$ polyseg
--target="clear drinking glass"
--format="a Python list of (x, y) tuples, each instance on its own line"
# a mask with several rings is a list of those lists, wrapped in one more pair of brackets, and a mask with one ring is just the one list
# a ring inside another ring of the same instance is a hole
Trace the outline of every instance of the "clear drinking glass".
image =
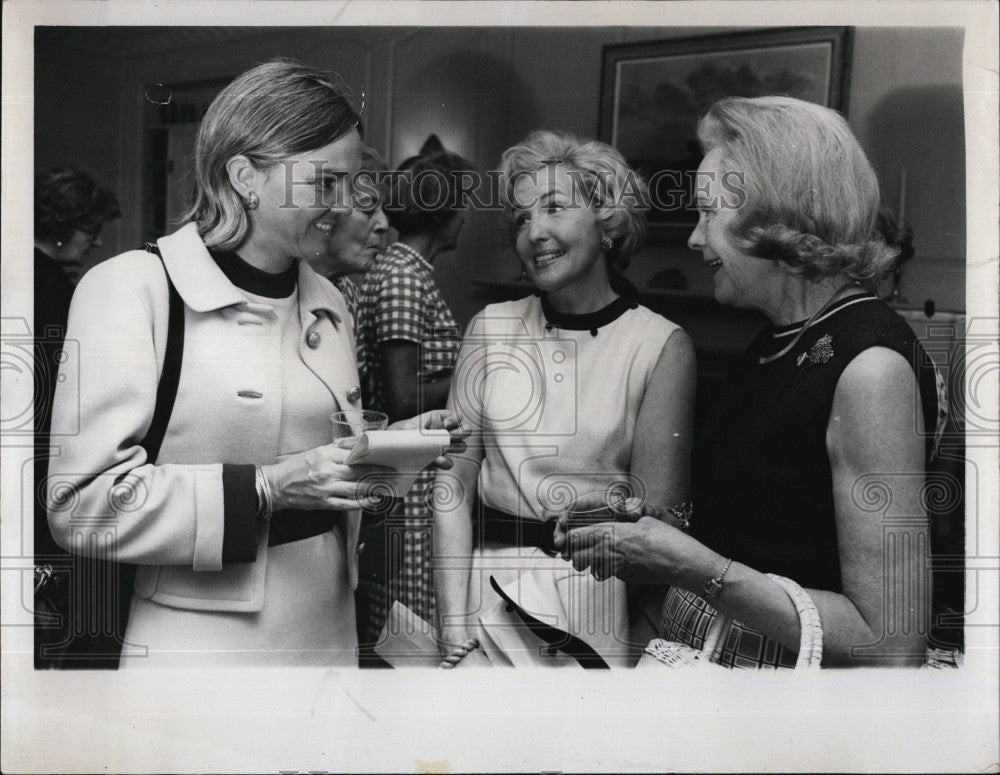
[(626, 502), (627, 492), (617, 487), (585, 493), (578, 497), (575, 504), (568, 511), (567, 527), (571, 529), (606, 522), (616, 521), (618, 514)]
[(386, 430), (388, 426), (388, 417), (385, 413), (373, 410), (348, 410), (335, 412), (330, 416), (333, 442), (348, 447), (353, 446), (353, 440), (368, 431)]

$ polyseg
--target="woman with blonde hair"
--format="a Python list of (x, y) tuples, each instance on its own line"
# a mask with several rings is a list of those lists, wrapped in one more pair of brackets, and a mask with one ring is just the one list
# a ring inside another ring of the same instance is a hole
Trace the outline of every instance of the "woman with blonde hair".
[(436, 586), (444, 664), (623, 666), (634, 662), (625, 585), (615, 580), (601, 583), (555, 556), (553, 510), (584, 494), (597, 491), (604, 506), (623, 495), (642, 496), (674, 520), (686, 513), (696, 363), (689, 338), (679, 327), (638, 304), (636, 289), (622, 275), (645, 238), (644, 184), (612, 146), (558, 132), (540, 130), (505, 152), (500, 162), (501, 189), (511, 241), (536, 294), (520, 300), (486, 307), (469, 325), (457, 365), (450, 403), (472, 428), (468, 452), (447, 475), (438, 473), (434, 533)]
[[(220, 92), (206, 113), (196, 140), (196, 198), (187, 224), (146, 251), (128, 252), (96, 266), (80, 283), (70, 312), (68, 336), (79, 342), (80, 359), (66, 364), (67, 378), (57, 389), (52, 428), (66, 439), (51, 461), (49, 521), (57, 542), (73, 552), (107, 557), (138, 566), (127, 631), (126, 665), (357, 664), (354, 601), (359, 508), (371, 502), (372, 468), (346, 465), (347, 450), (331, 443), (330, 413), (361, 408), (353, 335), (342, 295), (306, 263), (330, 252), (330, 241), (352, 206), (351, 178), (360, 168), (361, 125), (342, 88), (321, 72), (291, 60), (274, 60), (248, 70)], [(410, 422), (441, 425), (441, 415)]]
[(660, 633), (665, 639), (701, 649), (720, 615), (726, 618), (713, 659), (729, 667), (793, 666), (799, 656), (801, 625), (795, 602), (771, 573), (800, 585), (815, 604), (823, 630), (823, 665), (921, 664), (926, 644), (929, 589), (924, 471), (940, 424), (934, 369), (909, 327), (871, 291), (872, 282), (892, 266), (896, 255), (878, 232), (879, 190), (874, 171), (843, 118), (833, 110), (786, 97), (726, 98), (712, 106), (699, 124), (698, 135), (706, 154), (699, 169), (699, 222), (689, 240), (714, 274), (715, 298), (721, 303), (760, 311), (771, 321), (734, 367), (721, 398), (698, 437), (693, 456), (693, 514), (690, 535), (655, 518), (663, 510), (649, 506), (627, 510), (618, 523), (572, 529), (560, 544), (576, 568), (602, 571), (610, 562), (617, 577), (632, 582), (670, 584)]

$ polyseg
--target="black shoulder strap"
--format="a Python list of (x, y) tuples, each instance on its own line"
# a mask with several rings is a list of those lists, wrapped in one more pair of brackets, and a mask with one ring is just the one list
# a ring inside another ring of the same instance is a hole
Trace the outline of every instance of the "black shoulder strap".
[[(184, 336), (184, 303), (174, 285), (164, 264), (164, 270), (168, 287), (169, 299), (168, 334), (163, 369), (159, 377), (153, 420), (141, 445), (146, 449), (148, 462), (155, 463), (161, 447), (172, 412), (178, 388), (182, 363)], [(163, 262), (158, 246), (154, 243), (146, 243), (144, 247), (147, 251), (156, 255)]]

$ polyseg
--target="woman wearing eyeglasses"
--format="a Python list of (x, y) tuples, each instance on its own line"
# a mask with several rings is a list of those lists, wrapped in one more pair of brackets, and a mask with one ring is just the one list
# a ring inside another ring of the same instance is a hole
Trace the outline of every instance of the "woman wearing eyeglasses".
[(341, 218), (338, 229), (331, 234), (328, 252), (310, 259), (310, 264), (320, 274), (328, 278), (342, 294), (347, 305), (358, 342), (358, 363), (363, 382), (365, 361), (360, 336), (358, 314), (360, 298), (359, 284), (365, 273), (372, 269), (387, 243), (389, 224), (384, 208), (386, 185), (383, 179), (388, 166), (380, 153), (367, 145), (363, 145), (361, 155), (361, 171), (353, 208)]

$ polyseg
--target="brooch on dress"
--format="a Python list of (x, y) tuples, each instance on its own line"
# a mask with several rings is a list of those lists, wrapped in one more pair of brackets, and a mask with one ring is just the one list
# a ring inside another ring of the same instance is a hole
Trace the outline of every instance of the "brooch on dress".
[(820, 364), (828, 362), (833, 357), (832, 338), (831, 334), (826, 334), (818, 339), (810, 348), (807, 352), (802, 352), (798, 357), (796, 364), (799, 368), (806, 363), (813, 364)]

